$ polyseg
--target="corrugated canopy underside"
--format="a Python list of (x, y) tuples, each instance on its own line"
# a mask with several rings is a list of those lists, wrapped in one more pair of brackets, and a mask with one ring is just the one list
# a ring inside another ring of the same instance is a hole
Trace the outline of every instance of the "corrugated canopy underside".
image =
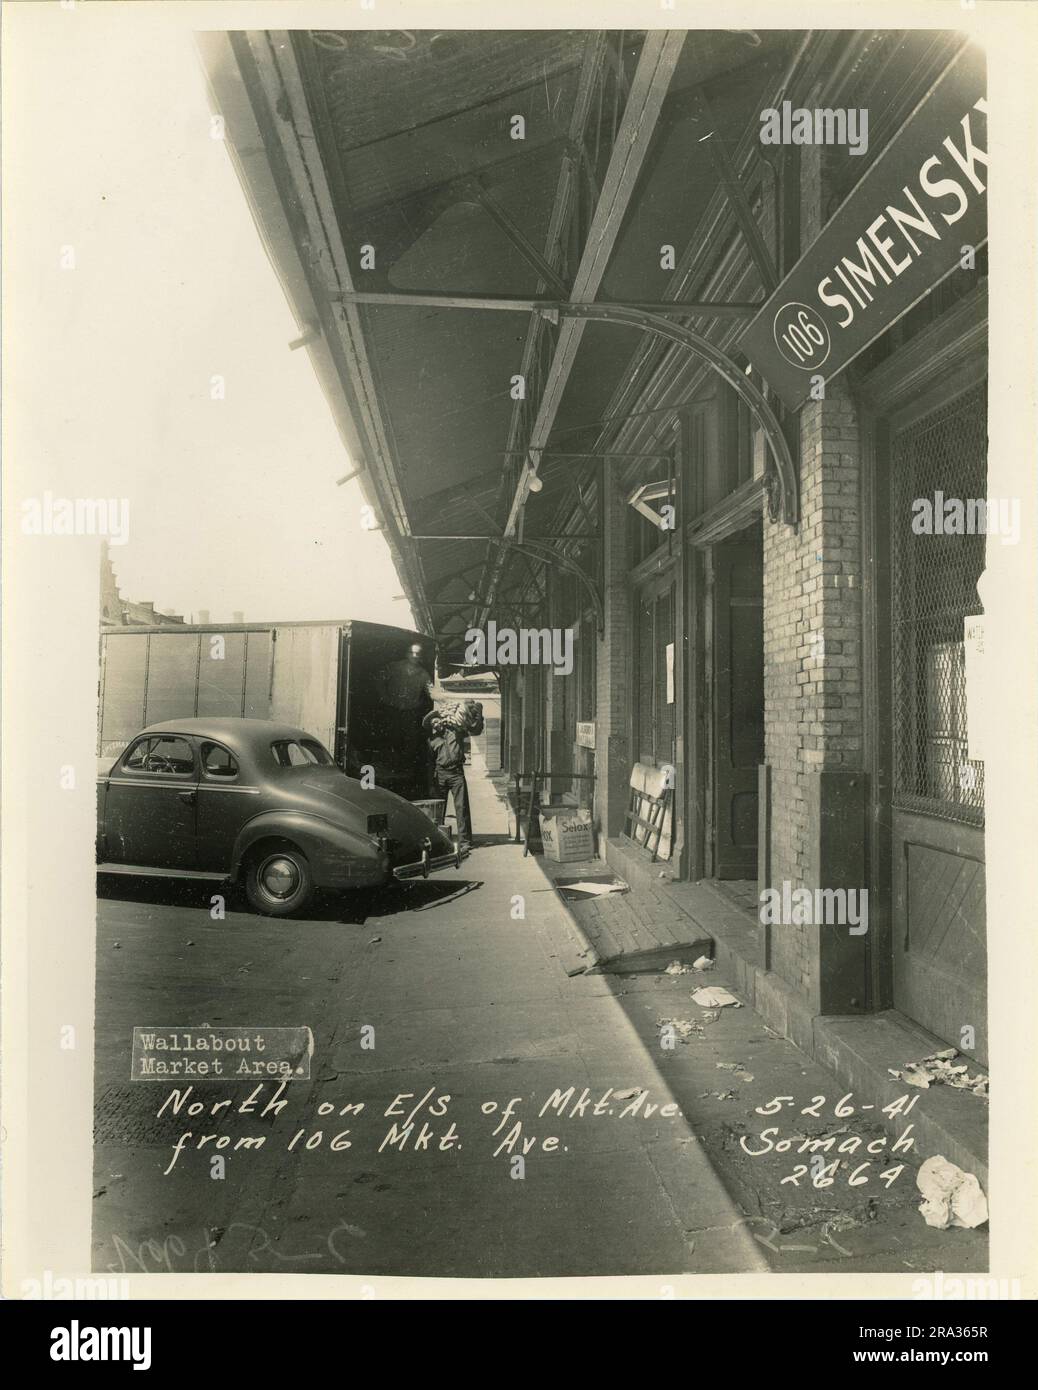
[[(565, 161), (575, 151), (571, 126), (581, 83), (601, 36), (579, 32), (398, 32), (299, 33), (293, 37), (354, 283), (358, 290), (559, 298), (471, 188), (475, 177), (525, 240), (543, 253)], [(360, 316), (411, 533), (500, 534), (521, 460), (506, 458), (514, 406), (509, 383), (520, 368), (530, 323), (528, 314), (432, 307), (365, 305)], [(605, 301), (659, 301), (667, 298), (673, 271), (661, 265), (661, 246), (673, 245), (679, 260), (718, 183), (694, 92), (709, 83), (711, 119), (732, 151), (760, 107), (760, 96), (802, 35), (721, 31), (688, 35), (671, 79), (659, 122), (627, 206), (598, 298)], [(604, 416), (643, 335), (626, 325), (590, 324), (584, 334), (555, 420), (549, 448), (577, 453), (594, 448)], [(474, 590), (486, 542), (416, 542), (425, 598), (443, 604)], [(524, 535), (556, 531), (576, 460), (547, 458), (542, 466), (543, 490), (528, 499)], [(615, 130), (645, 35), (609, 35), (608, 54), (622, 54), (623, 83), (615, 90), (611, 129)], [(454, 648), (473, 610), (431, 609), (435, 630)], [(363, 268), (360, 247), (374, 247), (375, 270)], [(523, 116), (526, 138), (513, 139), (513, 117)], [(610, 113), (593, 109), (589, 121), (610, 125)]]

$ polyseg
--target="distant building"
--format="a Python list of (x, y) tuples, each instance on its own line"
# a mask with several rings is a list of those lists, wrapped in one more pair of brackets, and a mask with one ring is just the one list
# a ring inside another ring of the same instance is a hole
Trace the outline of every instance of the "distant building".
[(134, 601), (123, 598), (120, 592), (109, 552), (108, 543), (103, 542), (101, 552), (100, 585), (100, 611), (102, 624), (127, 625), (182, 625), (185, 621), (184, 617), (171, 612), (157, 611), (152, 601)]

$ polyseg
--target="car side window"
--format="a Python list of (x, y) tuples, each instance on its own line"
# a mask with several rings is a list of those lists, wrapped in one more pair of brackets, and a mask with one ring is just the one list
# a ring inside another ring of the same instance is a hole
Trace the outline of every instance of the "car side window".
[(305, 739), (300, 743), (303, 749), (313, 761), (320, 765), (332, 765), (334, 760), (324, 747), (315, 740)]
[(230, 751), (221, 745), (208, 741), (202, 743), (201, 748), (203, 768), (206, 776), (228, 780), (236, 778), (239, 771), (238, 761)]
[(194, 760), (191, 747), (187, 740), (176, 736), (153, 735), (141, 739), (133, 746), (123, 761), (123, 768), (129, 772), (142, 773), (161, 773), (179, 775), (191, 775), (194, 770)]
[(307, 739), (300, 741), (290, 739), (274, 741), (270, 746), (276, 764), (281, 767), (297, 767), (313, 765), (331, 765), (332, 759), (322, 746), (314, 740)]

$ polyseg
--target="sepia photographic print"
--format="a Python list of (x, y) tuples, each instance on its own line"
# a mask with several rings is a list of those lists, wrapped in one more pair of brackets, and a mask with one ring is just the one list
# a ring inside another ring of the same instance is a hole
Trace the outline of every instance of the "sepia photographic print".
[[(5, 26), (5, 1287), (17, 1299), (648, 1297), (1008, 1300), (1034, 1297), (1033, 938), (1026, 876), (1034, 859), (1034, 97), (1035, 14), (1029, 5), (651, 4), (547, 10), (384, 4), (70, 4), (9, 3)], [(54, 1341), (52, 1360), (106, 1359), (81, 1330)]]

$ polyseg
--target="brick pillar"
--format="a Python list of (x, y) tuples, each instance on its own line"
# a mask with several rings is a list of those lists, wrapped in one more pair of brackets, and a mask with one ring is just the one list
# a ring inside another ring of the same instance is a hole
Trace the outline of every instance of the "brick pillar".
[(618, 486), (618, 471), (613, 460), (605, 460), (601, 466), (604, 630), (599, 640), (596, 668), (597, 694), (596, 737), (596, 809), (601, 832), (610, 838), (622, 832), (632, 763), (628, 740), (628, 727), (631, 673), (629, 656), (631, 623), (627, 537), (627, 506)]
[[(854, 406), (841, 376), (826, 386), (823, 400), (809, 400), (800, 411), (801, 524), (795, 533), (781, 522), (764, 521), (765, 759), (771, 770), (771, 887), (863, 888), (864, 856), (853, 851), (864, 844), (861, 569), (861, 477), (860, 434)], [(854, 1012), (865, 1004), (865, 938), (831, 926), (785, 926), (771, 927), (771, 968), (808, 999), (815, 1013)], [(802, 156), (802, 217), (805, 240), (821, 226), (825, 188), (823, 147), (805, 147)]]

